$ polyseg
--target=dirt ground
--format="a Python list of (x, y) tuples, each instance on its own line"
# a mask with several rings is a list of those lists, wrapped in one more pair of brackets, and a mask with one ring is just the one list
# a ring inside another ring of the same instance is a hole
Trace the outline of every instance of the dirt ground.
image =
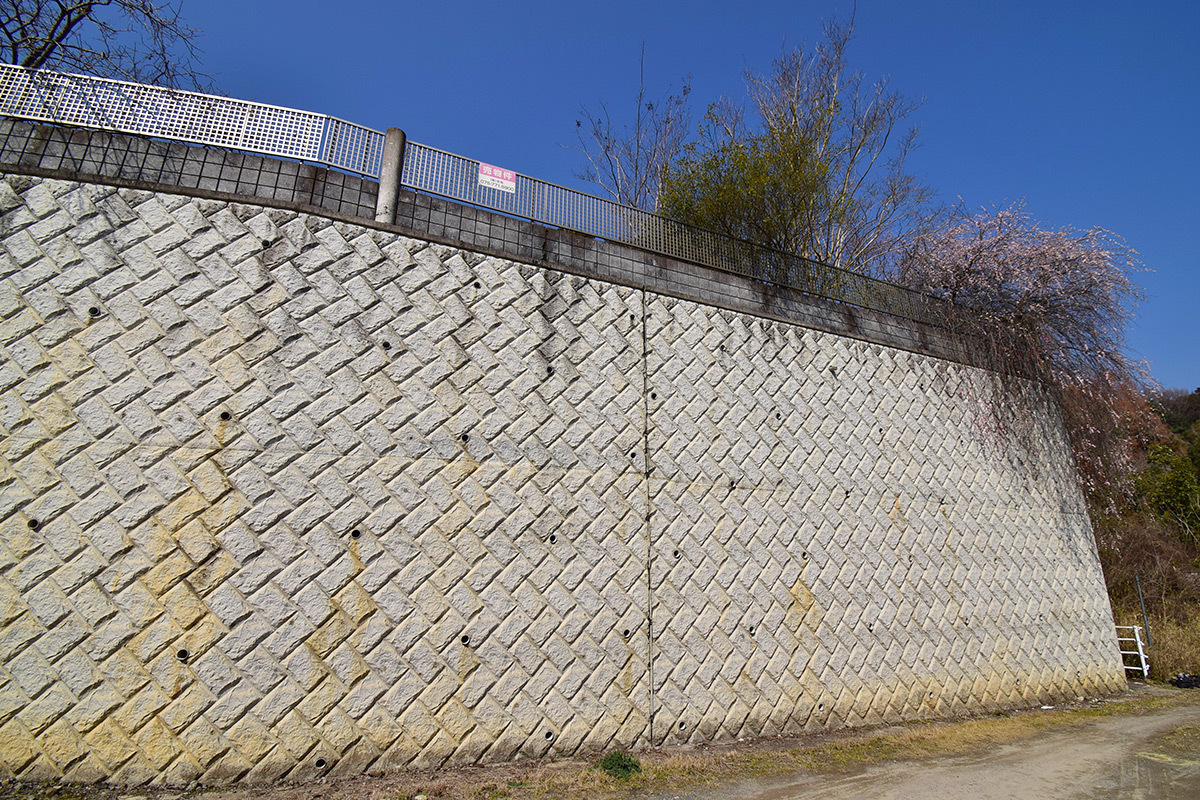
[(611, 800), (650, 798), (657, 800), (791, 800), (795, 798), (945, 798), (955, 800), (1020, 797), (1167, 798), (1200, 797), (1200, 691), (1133, 684), (1125, 697), (1082, 701), (1066, 707), (987, 715), (968, 720), (912, 724), (787, 740), (775, 739), (716, 747), (677, 748), (635, 753), (642, 770), (627, 779), (615, 779), (581, 760), (319, 780), (301, 784), (215, 789), (124, 788), (0, 782), (0, 800), (199, 800), (281, 800), (502, 800), (512, 798)]
[(1192, 703), (1137, 715), (1116, 715), (1060, 730), (1050, 730), (1028, 740), (982, 748), (965, 755), (889, 762), (867, 766), (843, 775), (809, 775), (762, 781), (748, 781), (694, 796), (740, 800), (828, 800), (920, 798), (926, 800), (990, 800), (1004, 798), (1062, 798), (1168, 800), (1200, 798), (1200, 705)]

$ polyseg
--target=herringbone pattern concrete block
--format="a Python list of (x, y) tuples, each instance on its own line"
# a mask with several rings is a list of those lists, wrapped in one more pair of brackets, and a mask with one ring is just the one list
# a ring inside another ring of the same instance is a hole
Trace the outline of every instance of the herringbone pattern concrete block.
[(10, 175), (0, 188), (0, 768), (20, 777), (179, 783), (290, 778), (811, 730), (1113, 691), (1122, 677), (1098, 564), (1062, 437), (1046, 407), (1007, 427), (995, 425), (987, 375), (956, 365), (285, 210)]
[[(652, 668), (657, 728), (670, 741), (781, 734), (902, 719), (1105, 691), (1112, 689), (1110, 618), (1104, 594), (1092, 591), (1098, 571), (1087, 518), (1071, 483), (1069, 446), (1047, 410), (1025, 418), (1028, 430), (965, 431), (957, 421), (986, 416), (977, 397), (993, 390), (986, 374), (913, 355), (666, 299), (655, 305), (648, 319), (652, 488), (652, 609), (657, 647), (670, 666)], [(1081, 628), (1105, 634), (1079, 636)]]

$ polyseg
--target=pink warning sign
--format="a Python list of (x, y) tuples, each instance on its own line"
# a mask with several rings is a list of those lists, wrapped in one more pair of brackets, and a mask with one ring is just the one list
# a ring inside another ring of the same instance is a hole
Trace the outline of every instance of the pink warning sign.
[(513, 171), (487, 164), (481, 163), (479, 167), (479, 185), (514, 194), (516, 190), (515, 174)]

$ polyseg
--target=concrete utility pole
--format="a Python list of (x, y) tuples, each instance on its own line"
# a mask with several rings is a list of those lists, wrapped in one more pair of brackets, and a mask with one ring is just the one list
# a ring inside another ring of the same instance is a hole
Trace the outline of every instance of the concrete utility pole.
[(398, 198), (400, 188), (406, 136), (400, 128), (390, 127), (386, 130), (376, 207), (375, 221), (387, 224), (395, 224)]

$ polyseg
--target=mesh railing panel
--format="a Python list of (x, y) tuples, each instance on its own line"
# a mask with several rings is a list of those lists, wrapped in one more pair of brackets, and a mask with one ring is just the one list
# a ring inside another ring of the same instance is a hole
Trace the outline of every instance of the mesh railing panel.
[(341, 169), (376, 178), (380, 176), (384, 141), (384, 134), (362, 126), (329, 116), (326, 120), (326, 133), (321, 157), (315, 160)]
[(0, 65), (0, 114), (60, 124), (102, 129), (228, 148), (324, 164), (371, 177), (378, 177), (384, 136), (379, 132), (328, 116), (276, 106), (93, 77), (30, 70), (12, 65)]

